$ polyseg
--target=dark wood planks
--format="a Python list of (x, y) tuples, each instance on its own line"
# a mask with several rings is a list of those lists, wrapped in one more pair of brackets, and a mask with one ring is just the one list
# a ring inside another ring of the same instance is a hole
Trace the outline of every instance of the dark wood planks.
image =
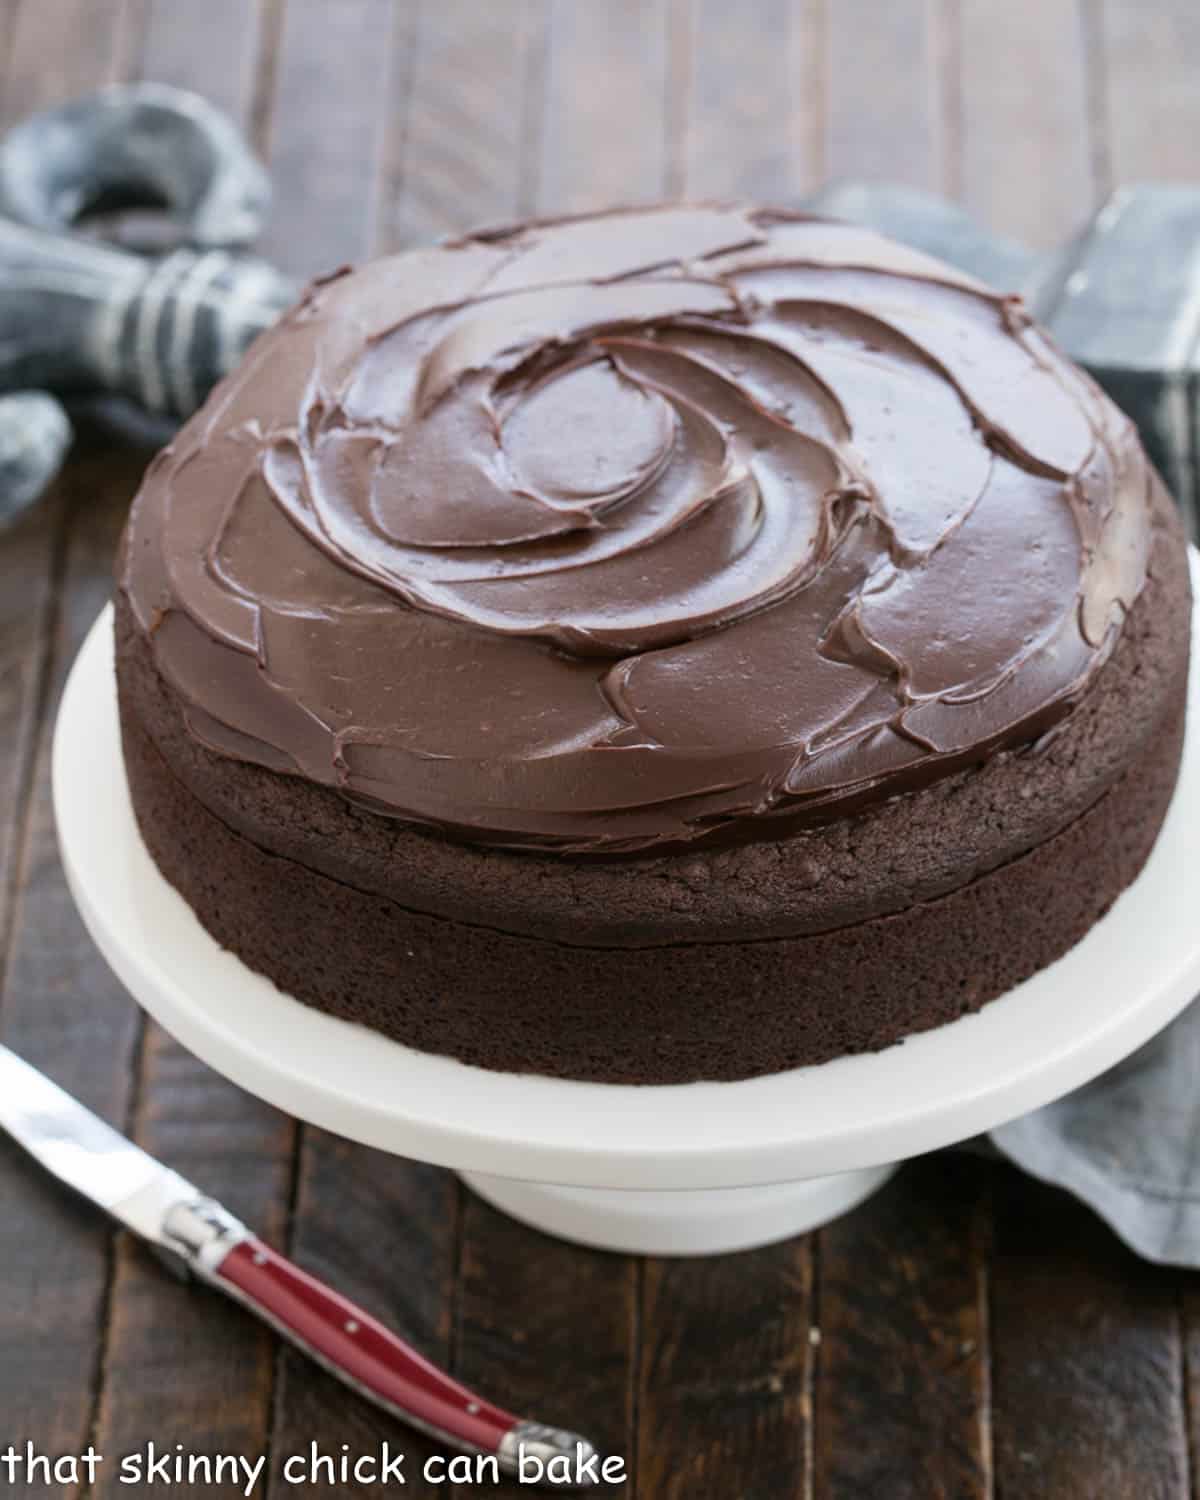
[[(0, 962), (6, 950), (12, 917), (12, 897), (19, 866), (19, 832), (27, 798), (53, 609), (52, 561), (62, 513), (60, 491), (4, 534), (0, 558)], [(0, 128), (6, 128), (33, 110), (66, 100), (74, 93), (112, 81), (127, 64), (127, 5), (120, 0), (66, 0), (58, 7), (37, 4), (34, 0), (8, 0), (0, 21)]]
[(1195, 147), (1200, 125), (1200, 9), (1190, 0), (1145, 0), (1136, 6), (1121, 0), (1086, 0), (1093, 22), (1093, 63), (1098, 75), (1098, 103), (1107, 132), (1106, 160), (1113, 183), (1148, 178), (1196, 181), (1200, 176), (1200, 158)]
[[(0, 557), (0, 966), (6, 953), (19, 863), (19, 835), (27, 799), (52, 604), (50, 561), (61, 508), (58, 497), (37, 507), (4, 533)], [(0, 127), (7, 127), (20, 118), (20, 103), (29, 90), (18, 82), (18, 70), (32, 66), (28, 42), (18, 39), (19, 0), (6, 0), (0, 12)]]
[(1009, 0), (1000, 6), (964, 0), (959, 23), (962, 180), (966, 205), (988, 225), (1040, 248), (1056, 245), (1088, 216), (1096, 196), (1086, 66), (1086, 39), (1078, 0)]
[(147, 0), (140, 54), (140, 74), (149, 80), (195, 90), (240, 122), (249, 120), (269, 0), (205, 0), (201, 5), (192, 0)]
[[(7, 1142), (3, 1146), (5, 1212), (0, 1217), (0, 1263), (5, 1267), (6, 1308), (0, 1327), (0, 1403), (6, 1431), (51, 1453), (80, 1453), (92, 1429), (110, 1272), (111, 1225), (97, 1212), (75, 1202)], [(18, 918), (0, 1011), (1, 1038), (119, 1127), (126, 1126), (133, 1095), (133, 1061), (140, 1029), (137, 1011), (87, 937), (66, 887), (57, 855), (49, 786), (50, 724), (41, 732), (34, 793), (22, 866)], [(139, 465), (135, 454), (116, 462), (93, 452), (74, 459), (59, 484), (59, 502), (75, 519), (53, 644), (51, 701), (56, 701), (68, 664), (106, 596), (113, 545)]]
[(19, 0), (12, 25), (4, 94), (5, 115), (9, 119), (18, 118), (44, 105), (69, 99), (128, 72), (140, 22), (140, 0)]
[[(4, 538), (0, 616), (0, 757), (5, 765), (2, 810), (5, 895), (12, 894), (12, 938), (0, 1001), (0, 1036), (107, 1117), (123, 1125), (130, 1101), (137, 1016), (84, 933), (65, 886), (55, 847), (49, 785), (49, 706), (55, 701), (74, 650), (104, 597), (115, 530), (139, 465), (137, 457), (104, 462), (94, 453), (74, 458), (36, 512)], [(0, 1403), (6, 1430), (50, 1453), (79, 1452), (86, 1444), (92, 1421), (109, 1274), (110, 1227), (93, 1212), (73, 1201), (5, 1144), (5, 1212), (0, 1218), (0, 1262), (5, 1266), (6, 1315), (0, 1326)], [(27, 0), (13, 11), (2, 68), (4, 122), (110, 80), (125, 68), (127, 6), (98, 0), (49, 7)], [(66, 526), (77, 515), (81, 525), (64, 567)]]
[(690, 1260), (651, 1260), (646, 1263), (638, 1405), (638, 1493), (659, 1500), (723, 1500), (730, 1495), (807, 1496), (812, 1494), (810, 1425), (816, 1346), (811, 1338), (813, 1279), (811, 1238), (798, 1238), (746, 1254)]
[(1188, 1461), (1181, 1384), (1181, 1355), (1176, 1288), (1180, 1278), (1139, 1261), (1074, 1200), (1005, 1169), (997, 1174), (991, 1312), (996, 1333), (993, 1380), (997, 1494), (1031, 1500), (1061, 1500), (1065, 1497), (1103, 1496), (1105, 1500), (1181, 1500), (1188, 1492)]
[(53, 599), (51, 564), (53, 545), (61, 510), (60, 497), (48, 498), (0, 538), (0, 957), (6, 951), (20, 862), (20, 835), (28, 796)]
[(0, 45), (5, 49), (0, 55), (7, 55), (7, 50), (15, 22), (19, 0), (0, 0)]
[[(522, 1414), (584, 1432), (604, 1454), (621, 1455), (630, 1474), (634, 1458), (636, 1406), (631, 1376), (635, 1361), (639, 1271), (633, 1258), (584, 1249), (549, 1238), (493, 1210), (471, 1192), (464, 1190), (453, 1346), (455, 1373)], [(605, 1492), (619, 1498), (635, 1494), (632, 1484), (609, 1486)], [(528, 1487), (506, 1482), (499, 1493), (529, 1494)], [(479, 1490), (462, 1486), (454, 1494), (466, 1500)], [(655, 1496), (661, 1492), (643, 1485), (639, 1493)]]
[(869, 0), (839, 0), (826, 6), (825, 170), (827, 177), (885, 179), (932, 191), (945, 190), (948, 174), (945, 108), (948, 60), (943, 8), (932, 0), (893, 0), (885, 6)]
[(288, 0), (275, 67), (275, 99), (266, 134), (276, 195), (272, 215), (261, 249), (279, 265), (301, 277), (327, 273), (347, 262), (361, 259), (374, 242), (384, 149), (389, 137), (389, 91), (396, 62), (394, 47), (398, 7), (372, 0)]
[(1188, 1476), (1190, 1482), (1183, 1493), (1191, 1500), (1200, 1495), (1200, 1292), (1193, 1274), (1184, 1273), (1178, 1295), (1182, 1326), (1183, 1354), (1182, 1383), (1187, 1442)]
[(820, 1334), (815, 1422), (815, 1498), (831, 1500), (987, 1500), (990, 1490), (989, 1382), (985, 1260), (987, 1223), (986, 1171), (976, 1160), (942, 1155), (910, 1164), (880, 1193), (855, 1212), (820, 1231), (818, 1290)]
[[(129, 1237), (118, 1242), (97, 1407), (96, 1440), (102, 1451), (118, 1454), (138, 1450), (152, 1433), (160, 1444), (183, 1443), (189, 1452), (243, 1453), (252, 1459), (267, 1448), (272, 1410), (274, 1341), (267, 1331), (218, 1298), (174, 1281)], [(134, 1088), (138, 1106), (131, 1125), (136, 1140), (278, 1243), (286, 1230), (296, 1130), (290, 1120), (236, 1089), (150, 1024), (140, 1056)], [(258, 64), (259, 18), (253, 5), (214, 19), (223, 29), (195, 24), (201, 13), (192, 6), (190, 22), (176, 0), (151, 0), (140, 58), (142, 75), (192, 88), (228, 108), (240, 121), (249, 119)], [(115, 1466), (102, 1472), (97, 1495), (124, 1493)], [(202, 1493), (182, 1485), (177, 1494)]]
[(417, 20), (402, 44), (408, 49), (406, 98), (394, 107), (392, 124), (395, 147), (383, 217), (382, 238), (387, 247), (424, 243), (476, 225), (502, 223), (528, 210), (533, 189), (529, 140), (540, 126), (541, 74), (544, 58), (544, 12), (533, 0), (513, 0), (504, 6), (479, 7), (473, 0), (423, 0), (410, 11)]
[(678, 99), (672, 99), (672, 59), (671, 10), (666, 0), (608, 0), (602, 5), (578, 4), (573, 0), (547, 0), (547, 86), (540, 134), (541, 148), (537, 174), (536, 207), (547, 214), (657, 200), (673, 189), (673, 169), (679, 166), (673, 130), (678, 120)]
[(786, 205), (812, 186), (818, 169), (813, 103), (820, 98), (824, 60), (811, 4), (797, 4), (790, 0), (764, 0), (754, 5), (732, 6), (721, 0), (682, 0), (677, 9), (678, 44), (683, 61), (682, 190), (686, 198), (743, 198)]

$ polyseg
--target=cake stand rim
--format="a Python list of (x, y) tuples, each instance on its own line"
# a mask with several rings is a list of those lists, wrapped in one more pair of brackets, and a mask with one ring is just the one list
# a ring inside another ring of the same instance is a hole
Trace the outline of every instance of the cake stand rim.
[[(54, 809), (67, 881), (92, 938), (133, 997), (188, 1049), (235, 1083), (293, 1115), (370, 1146), (464, 1171), (581, 1187), (662, 1190), (752, 1186), (873, 1167), (957, 1142), (1058, 1098), (1122, 1059), (1168, 1024), (1200, 989), (1200, 927), (1185, 908), (1184, 856), (1200, 851), (1200, 671), (1193, 656), (1184, 757), (1170, 810), (1147, 866), (1104, 918), (1058, 962), (978, 1012), (879, 1052), (738, 1082), (648, 1086), (600, 1084), (489, 1071), (418, 1051), (300, 1004), (219, 947), (154, 865), (140, 838), (129, 800), (117, 720), (110, 604), (95, 622), (69, 673), (55, 729), (52, 763)], [(1132, 937), (1145, 959), (1140, 990), (1117, 999)], [(1200, 578), (1196, 550), (1191, 551), (1193, 580)], [(1099, 991), (1080, 1004), (1087, 983)], [(1045, 1021), (1037, 1038), (1026, 1023)]]

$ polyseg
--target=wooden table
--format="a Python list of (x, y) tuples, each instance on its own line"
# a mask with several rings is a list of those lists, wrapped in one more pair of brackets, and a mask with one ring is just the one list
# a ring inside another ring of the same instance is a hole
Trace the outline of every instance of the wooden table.
[[(46, 769), (50, 727), (66, 666), (108, 593), (116, 534), (146, 455), (91, 437), (38, 512), (0, 541), (0, 931), (2, 1039), (463, 1376), (520, 1409), (583, 1428), (629, 1461), (628, 1496), (1009, 1500), (1172, 1500), (1193, 1493), (1200, 1396), (1200, 1299), (1195, 1278), (1139, 1264), (1085, 1209), (1003, 1167), (945, 1155), (913, 1164), (864, 1209), (819, 1233), (747, 1255), (690, 1262), (625, 1258), (557, 1244), (493, 1212), (444, 1171), (404, 1163), (303, 1127), (227, 1085), (144, 1020), (90, 945), (71, 906), (56, 856)], [(0, 0), (0, 119), (6, 122), (114, 78), (148, 77), (197, 88), (240, 118), (272, 166), (278, 199), (264, 251), (301, 274), (484, 220), (666, 195), (742, 194), (785, 203), (829, 175), (880, 175), (952, 193), (996, 227), (1045, 246), (1065, 235), (1119, 179), (1200, 173), (1200, 9), (1184, 0), (439, 0)], [(0, 1440), (58, 1455), (95, 1445), (108, 1458), (93, 1493), (121, 1495), (114, 1455), (180, 1443), (191, 1453), (269, 1453), (270, 1495), (283, 1495), (282, 1460), (316, 1440), (327, 1454), (375, 1452), (385, 1438), (409, 1453), (408, 1494), (447, 1493), (420, 1481), (427, 1445), (378, 1415), (218, 1298), (182, 1285), (4, 1144), (0, 1148)]]

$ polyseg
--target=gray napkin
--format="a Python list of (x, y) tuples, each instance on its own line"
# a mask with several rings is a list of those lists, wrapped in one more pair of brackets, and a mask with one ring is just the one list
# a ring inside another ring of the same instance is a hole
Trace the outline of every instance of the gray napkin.
[(1196, 1002), (1154, 1039), (1110, 1071), (1065, 1097), (993, 1131), (989, 1138), (1004, 1156), (1041, 1180), (1067, 1189), (1093, 1208), (1133, 1250), (1153, 1262), (1200, 1269), (1200, 1002)]

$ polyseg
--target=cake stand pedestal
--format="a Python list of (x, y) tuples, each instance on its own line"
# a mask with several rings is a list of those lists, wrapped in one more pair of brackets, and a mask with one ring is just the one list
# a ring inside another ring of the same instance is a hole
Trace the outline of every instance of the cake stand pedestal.
[(579, 1243), (612, 1250), (659, 1255), (698, 1255), (740, 1250), (771, 1243), (819, 1227), (858, 1205), (895, 1173), (897, 1163), (827, 1176), (742, 1188), (651, 1191), (565, 1187), (463, 1171), (459, 1175), (474, 1192), (510, 1216), (550, 1234)]
[(1141, 877), (1068, 956), (980, 1012), (876, 1054), (741, 1082), (644, 1087), (604, 1085), (482, 1070), (410, 1049), (297, 1003), (216, 944), (151, 862), (132, 816), (119, 739), (108, 612), (97, 623), (74, 666), (63, 700), (54, 747), (54, 798), (63, 858), (71, 888), (93, 938), (136, 999), (189, 1049), (236, 1083), (298, 1117), (370, 1146), (459, 1170), (475, 1191), (516, 1217), (567, 1239), (618, 1250), (688, 1255), (747, 1248), (818, 1226), (862, 1201), (905, 1158), (967, 1138), (1050, 1101), (1113, 1065), (1167, 1024), (1200, 989), (1200, 930), (1194, 892), (1200, 845), (1200, 683), (1194, 670), (1182, 774), (1162, 834)]

